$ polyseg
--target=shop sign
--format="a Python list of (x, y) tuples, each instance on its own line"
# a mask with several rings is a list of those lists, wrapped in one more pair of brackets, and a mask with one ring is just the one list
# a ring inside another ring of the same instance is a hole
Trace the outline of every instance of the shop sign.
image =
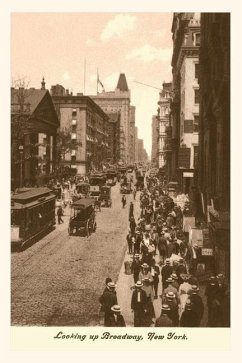
[(193, 178), (194, 174), (193, 172), (183, 172), (183, 177), (186, 177)]
[(213, 250), (214, 249), (208, 248), (202, 248), (201, 252), (202, 256), (213, 256), (214, 255)]

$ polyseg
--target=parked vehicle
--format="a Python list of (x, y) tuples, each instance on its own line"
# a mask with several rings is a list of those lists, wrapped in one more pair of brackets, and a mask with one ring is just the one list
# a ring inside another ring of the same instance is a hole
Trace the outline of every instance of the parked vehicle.
[(71, 207), (71, 211), (69, 223), (68, 230), (69, 235), (72, 235), (75, 231), (75, 234), (81, 234), (83, 231), (86, 236), (88, 236), (96, 230), (95, 212), (94, 203), (95, 205), (95, 200), (90, 198), (85, 198), (77, 200), (73, 203)]
[(100, 187), (105, 185), (106, 183), (106, 175), (104, 174), (94, 174), (89, 177), (90, 188), (90, 197), (99, 197), (100, 195)]
[(114, 186), (116, 184), (117, 180), (117, 172), (114, 170), (110, 169), (105, 172), (107, 179), (107, 185)]
[(136, 189), (139, 190), (143, 190), (144, 186), (144, 176), (140, 175), (138, 176), (136, 176), (136, 181), (137, 179), (136, 184)]
[(111, 192), (111, 188), (108, 186), (102, 186), (100, 192), (100, 196), (99, 198), (102, 206), (109, 207), (113, 206), (112, 205)]
[(90, 192), (90, 184), (86, 182), (81, 182), (76, 185), (76, 193), (82, 197), (88, 197)]
[(55, 215), (55, 206), (56, 196), (54, 192), (47, 188), (22, 188), (16, 193), (12, 194), (11, 199), (11, 245), (21, 248), (27, 244), (30, 244), (36, 241), (56, 224)]

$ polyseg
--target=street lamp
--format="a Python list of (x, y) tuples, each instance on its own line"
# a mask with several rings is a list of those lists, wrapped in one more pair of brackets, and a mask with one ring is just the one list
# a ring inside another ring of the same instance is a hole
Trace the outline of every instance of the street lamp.
[(19, 147), (20, 159), (20, 188), (22, 188), (23, 184), (23, 154), (24, 148), (21, 144)]

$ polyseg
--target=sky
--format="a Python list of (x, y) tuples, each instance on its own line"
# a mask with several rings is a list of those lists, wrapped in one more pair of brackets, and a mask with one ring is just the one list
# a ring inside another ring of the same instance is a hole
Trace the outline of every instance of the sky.
[[(58, 83), (74, 93), (82, 92), (88, 95), (96, 94), (97, 67), (99, 71), (99, 77), (107, 92), (115, 89), (120, 73), (125, 73), (131, 94), (131, 104), (136, 106), (136, 125), (138, 129), (138, 137), (143, 139), (146, 150), (150, 156), (152, 139), (151, 130), (152, 115), (157, 113), (159, 95), (159, 89), (147, 87), (134, 82), (141, 82), (158, 88), (162, 88), (162, 83), (171, 81), (172, 34), (171, 35), (172, 13), (12, 13), (11, 20), (11, 75), (12, 81), (24, 77), (29, 87), (40, 88), (41, 79), (44, 75), (46, 82), (46, 88), (50, 90), (51, 86)], [(85, 58), (86, 62), (85, 91), (84, 88), (84, 70)]]

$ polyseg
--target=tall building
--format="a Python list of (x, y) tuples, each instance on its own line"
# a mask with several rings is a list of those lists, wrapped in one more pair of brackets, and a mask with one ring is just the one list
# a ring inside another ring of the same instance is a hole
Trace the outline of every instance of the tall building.
[(151, 160), (152, 166), (157, 168), (158, 166), (158, 117), (155, 115), (153, 115), (152, 118), (152, 145), (151, 156)]
[(128, 145), (129, 149), (128, 160), (129, 163), (134, 163), (135, 159), (135, 106), (130, 106), (130, 110), (129, 125), (129, 135), (128, 139), (129, 141)]
[(201, 37), (199, 77), (200, 93), (199, 143), (199, 186), (201, 207), (203, 214), (209, 223), (210, 238), (214, 250), (215, 264), (216, 272), (224, 273), (228, 278), (230, 271), (230, 13), (201, 13)]
[(110, 113), (112, 114), (108, 114), (109, 119), (108, 122), (108, 137), (109, 147), (108, 158), (108, 162), (112, 164), (117, 164), (120, 159), (120, 113)]
[(174, 13), (172, 26), (173, 42), (172, 70), (173, 76), (173, 99), (171, 107), (172, 143), (172, 155), (171, 157), (173, 178), (176, 175), (181, 188), (185, 193), (189, 193), (194, 185), (194, 170), (197, 164), (198, 150), (198, 131), (199, 109), (199, 87), (198, 83), (199, 63), (200, 31), (200, 13)]
[(135, 125), (135, 162), (138, 162), (138, 129)]
[(158, 167), (161, 172), (163, 170), (167, 177), (171, 174), (170, 167), (171, 169), (171, 151), (170, 140), (171, 136), (170, 119), (170, 108), (171, 96), (172, 84), (163, 82), (163, 87), (160, 93), (160, 100), (158, 101), (159, 109), (159, 113), (157, 118), (158, 120)]
[(41, 185), (47, 182), (48, 178), (55, 168), (56, 156), (56, 140), (57, 130), (60, 123), (51, 98), (49, 91), (45, 89), (45, 83), (43, 78), (40, 89), (31, 88), (27, 89), (23, 88), (11, 88), (11, 170), (12, 190), (20, 186), (20, 184), (27, 186)]
[(144, 147), (144, 143), (142, 139), (138, 139), (137, 142), (137, 162), (144, 162), (148, 161), (148, 155)]
[(130, 121), (129, 123), (130, 115), (130, 99), (131, 95), (128, 86), (125, 74), (121, 73), (115, 91), (107, 92), (104, 91), (94, 96), (90, 96), (107, 114), (120, 112), (120, 158), (122, 162), (127, 163), (129, 160), (129, 129)]
[[(53, 93), (52, 98), (58, 115), (60, 120), (60, 131), (66, 134), (68, 144), (67, 148), (62, 156), (62, 163), (65, 167), (69, 167), (74, 174), (87, 175), (85, 174), (92, 170), (100, 170), (107, 161), (109, 153), (108, 135), (109, 119), (107, 115), (104, 112), (90, 97), (79, 94), (75, 96), (71, 94), (70, 95), (67, 89), (65, 95), (57, 95)], [(53, 86), (51, 90), (56, 90)], [(70, 141), (68, 138), (70, 134)]]

